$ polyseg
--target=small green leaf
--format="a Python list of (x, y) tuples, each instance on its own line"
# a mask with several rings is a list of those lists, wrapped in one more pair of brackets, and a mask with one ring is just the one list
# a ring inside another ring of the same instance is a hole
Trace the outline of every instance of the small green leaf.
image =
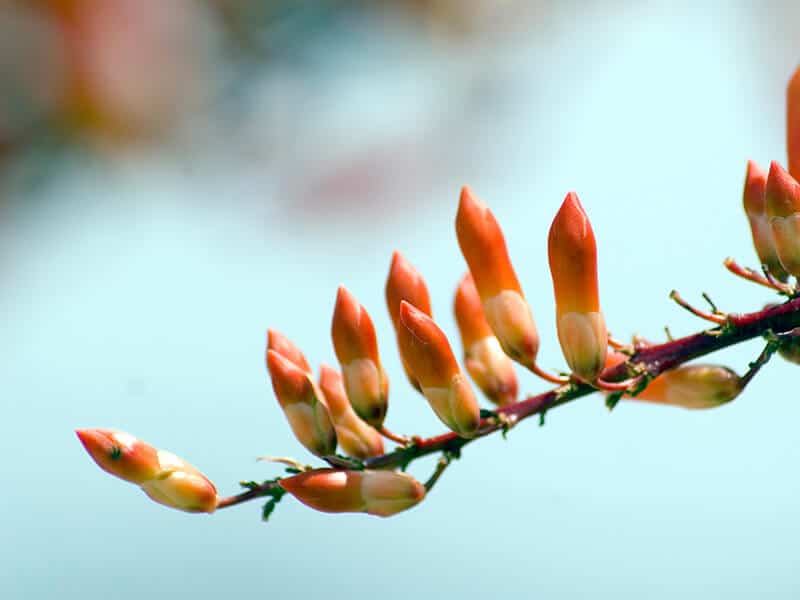
[(273, 512), (276, 506), (278, 501), (274, 498), (270, 498), (264, 505), (262, 509), (262, 521), (268, 522), (269, 518)]
[(609, 411), (612, 411), (616, 406), (624, 394), (621, 392), (614, 392), (609, 394), (606, 398), (605, 403)]

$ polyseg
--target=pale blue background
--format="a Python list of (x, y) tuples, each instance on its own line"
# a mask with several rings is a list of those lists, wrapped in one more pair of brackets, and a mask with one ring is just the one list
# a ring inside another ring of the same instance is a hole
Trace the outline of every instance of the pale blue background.
[[(488, 439), (471, 446), (422, 505), (393, 519), (318, 514), (287, 498), (268, 525), (261, 524), (256, 502), (208, 517), (181, 514), (152, 504), (133, 487), (106, 476), (91, 463), (72, 432), (75, 427), (119, 427), (185, 457), (216, 481), (222, 493), (234, 493), (240, 478), (270, 478), (276, 469), (253, 461), (260, 454), (289, 454), (309, 459), (292, 438), (273, 398), (262, 361), (265, 329), (276, 326), (301, 346), (313, 362), (334, 359), (327, 332), (336, 286), (343, 282), (372, 311), (392, 385), (389, 425), (402, 432), (432, 434), (442, 427), (404, 381), (382, 299), (391, 250), (399, 247), (428, 279), (438, 319), (455, 340), (449, 299), (463, 268), (452, 226), (459, 186), (467, 182), (491, 205), (501, 223), (542, 334), (541, 364), (559, 369), (545, 241), (547, 229), (566, 191), (576, 189), (592, 220), (600, 247), (601, 292), (607, 319), (616, 336), (686, 334), (703, 326), (666, 299), (673, 286), (694, 301), (707, 290), (724, 310), (758, 309), (771, 295), (728, 275), (720, 265), (727, 255), (755, 263), (739, 198), (746, 158), (785, 161), (783, 86), (800, 60), (800, 10), (783, 3), (567, 2), (499, 49), (463, 56), (457, 46), (416, 48), (348, 53), (331, 45), (329, 78), (291, 89), (315, 116), (282, 122), (285, 136), (265, 141), (259, 125), (269, 118), (250, 105), (238, 121), (173, 146), (110, 158), (70, 157), (40, 173), (28, 165), (7, 170), (0, 188), (0, 448), (0, 594), (4, 598), (423, 598), (796, 598), (800, 592), (800, 454), (795, 366), (775, 360), (737, 402), (707, 413), (625, 403), (610, 416), (597, 396), (550, 413), (546, 428), (526, 421), (507, 440)], [(340, 193), (337, 204), (305, 183), (302, 165), (387, 129), (414, 136), (424, 117), (438, 124), (395, 161), (390, 143), (379, 185)], [(754, 341), (716, 356), (741, 372), (761, 348)], [(522, 390), (535, 393), (545, 386), (523, 374)], [(432, 464), (424, 462), (414, 473), (424, 479)], [(477, 94), (479, 109), (463, 108)]]

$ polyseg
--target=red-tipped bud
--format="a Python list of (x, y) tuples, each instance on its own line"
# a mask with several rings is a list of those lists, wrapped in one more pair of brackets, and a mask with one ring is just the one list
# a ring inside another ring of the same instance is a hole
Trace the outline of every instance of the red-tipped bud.
[(140, 486), (150, 498), (163, 505), (188, 512), (214, 512), (217, 504), (217, 494), (215, 486), (202, 473), (182, 459), (164, 450), (159, 450), (148, 444), (125, 432), (103, 429), (87, 429), (75, 431), (89, 454), (102, 469), (115, 476)]
[(460, 370), (457, 362), (446, 336), (430, 317), (403, 300), (401, 304), (400, 319), (402, 327), (399, 332), (398, 341), (401, 354), (418, 382), (424, 395), (437, 415), (445, 425), (463, 437), (471, 437), (476, 433), (480, 423), (480, 409), (474, 394)]
[(287, 338), (279, 332), (273, 329), (269, 329), (268, 333), (267, 350), (273, 350), (288, 360), (307, 373), (312, 373), (311, 368), (305, 357), (298, 347)]
[(357, 414), (371, 425), (378, 427), (382, 424), (386, 414), (388, 402), (388, 379), (381, 365), (378, 353), (377, 339), (373, 323), (367, 312), (342, 285), (338, 291), (332, 323), (332, 335), (335, 352), (342, 369), (346, 391), (352, 405)]
[(128, 482), (139, 484), (152, 479), (158, 475), (160, 468), (156, 449), (127, 433), (119, 431), (104, 429), (85, 429), (76, 431), (77, 436), (93, 460), (105, 471)]
[[(399, 337), (400, 324), (399, 320), (400, 306), (401, 301), (405, 300), (429, 316), (432, 316), (431, 300), (427, 286), (422, 276), (405, 258), (399, 251), (394, 251), (386, 283), (385, 292), (388, 311), (396, 333)], [(416, 389), (420, 388), (407, 365), (402, 360), (404, 369), (411, 383)]]
[(562, 351), (571, 370), (585, 381), (594, 381), (605, 366), (608, 341), (608, 337), (603, 315), (600, 309), (597, 267), (597, 253), (595, 237), (589, 220), (575, 193), (570, 192), (566, 197), (550, 228), (548, 243), (549, 263), (554, 287), (556, 306), (557, 330)]
[(527, 366), (534, 365), (539, 345), (538, 333), (529, 307), (526, 302), (509, 257), (503, 234), (494, 216), (486, 206), (474, 197), (469, 188), (463, 187), (456, 219), (456, 229), (459, 245), (472, 275), (482, 303), (486, 319), (505, 352), (515, 360)]
[(800, 178), (800, 68), (798, 68), (793, 75), (789, 83), (787, 90), (787, 139), (788, 161), (789, 171), (796, 179)]
[(273, 350), (267, 350), (267, 364), (275, 393), (293, 432), (298, 441), (312, 453), (318, 456), (326, 456), (334, 453), (337, 445), (336, 433), (327, 408), (324, 403), (324, 398), (308, 374), (288, 359)]
[(330, 414), (337, 434), (338, 442), (346, 454), (355, 458), (362, 459), (383, 454), (384, 448), (382, 436), (373, 428), (360, 419), (353, 409), (347, 397), (342, 378), (338, 371), (324, 364), (320, 368), (319, 385), (325, 397)]
[(464, 349), (465, 365), (473, 380), (492, 402), (501, 406), (515, 401), (518, 387), (516, 374), (512, 361), (503, 351), (497, 339), (486, 321), (480, 299), (471, 274), (467, 272), (462, 279), (457, 289), (454, 302), (454, 310)]
[(408, 509), (419, 503), (425, 496), (425, 487), (407, 474), (388, 471), (351, 471), (330, 469), (305, 472), (279, 481), (282, 487), (304, 504), (316, 510), (331, 513), (361, 512), (383, 517), (388, 517)]
[(636, 396), (628, 399), (673, 405), (691, 409), (712, 408), (733, 400), (742, 390), (742, 379), (730, 368), (713, 365), (698, 365), (682, 366), (664, 373), (652, 380), (645, 389)]
[(766, 210), (772, 233), (772, 238), (775, 250), (780, 261), (786, 272), (796, 277), (800, 276), (800, 184), (774, 160), (771, 164), (766, 186)]
[(767, 175), (754, 161), (748, 160), (743, 193), (743, 205), (750, 225), (753, 242), (760, 264), (765, 265), (773, 276), (782, 281), (786, 280), (787, 274), (778, 258), (775, 248), (766, 208), (766, 191)]

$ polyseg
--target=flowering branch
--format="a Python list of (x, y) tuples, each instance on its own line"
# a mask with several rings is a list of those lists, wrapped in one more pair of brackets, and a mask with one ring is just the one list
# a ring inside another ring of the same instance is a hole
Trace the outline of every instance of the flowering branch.
[[(664, 343), (638, 347), (626, 361), (603, 371), (603, 378), (612, 381), (626, 378), (635, 374), (645, 374), (651, 378), (690, 361), (754, 338), (787, 332), (800, 326), (800, 296), (782, 304), (744, 315), (729, 314), (723, 325)], [(591, 385), (573, 382), (569, 384), (497, 409), (495, 414), (483, 419), (477, 436), (473, 438), (463, 438), (452, 432), (426, 438), (416, 438), (410, 445), (382, 455), (366, 459), (357, 467), (373, 469), (405, 468), (419, 458), (441, 452), (458, 455), (465, 446), (478, 439), (500, 431), (506, 432), (519, 422), (598, 391)], [(257, 488), (220, 500), (217, 508), (225, 508), (268, 495), (279, 485), (271, 480)], [(745, 385), (751, 379), (750, 372), (742, 378)]]
[[(788, 89), (788, 139), (790, 172), (773, 160), (767, 174), (752, 161), (748, 163), (742, 200), (762, 274), (726, 259), (725, 268), (747, 281), (764, 286), (789, 299), (748, 314), (724, 314), (705, 293), (711, 312), (693, 306), (673, 290), (669, 298), (710, 325), (710, 329), (657, 345), (635, 339), (629, 347), (610, 337), (601, 306), (595, 234), (576, 193), (568, 193), (553, 221), (548, 236), (548, 259), (555, 297), (557, 338), (570, 375), (547, 373), (537, 363), (540, 335), (510, 257), (502, 229), (489, 208), (463, 187), (455, 222), (457, 241), (469, 269), (457, 287), (453, 307), (462, 344), (464, 373), (447, 337), (434, 320), (428, 289), (423, 276), (396, 251), (386, 281), (386, 301), (406, 377), (450, 432), (428, 438), (392, 434), (384, 423), (388, 405), (389, 382), (380, 358), (375, 327), (366, 308), (343, 286), (338, 292), (330, 331), (339, 369), (322, 364), (318, 380), (301, 350), (275, 329), (268, 332), (266, 364), (278, 403), (298, 442), (330, 467), (319, 469), (285, 458), (266, 459), (288, 465), (287, 475), (262, 482), (242, 482), (245, 492), (220, 499), (212, 482), (184, 460), (120, 431), (98, 429), (77, 431), (79, 438), (100, 468), (138, 486), (156, 502), (188, 512), (210, 512), (267, 496), (262, 514), (265, 521), (286, 493), (314, 509), (329, 513), (360, 512), (387, 518), (419, 503), (468, 444), (497, 432), (506, 433), (523, 420), (565, 404), (600, 390), (610, 410), (624, 397), (696, 409), (712, 408), (736, 398), (776, 352), (789, 361), (800, 365), (800, 182), (800, 68)], [(727, 367), (685, 363), (759, 336), (766, 338), (766, 345), (742, 377)], [(516, 402), (518, 386), (515, 362), (557, 388)], [(434, 471), (424, 485), (404, 472), (410, 464), (431, 454), (441, 454)], [(497, 409), (483, 411), (467, 375)], [(392, 452), (384, 451), (384, 438), (401, 445)]]

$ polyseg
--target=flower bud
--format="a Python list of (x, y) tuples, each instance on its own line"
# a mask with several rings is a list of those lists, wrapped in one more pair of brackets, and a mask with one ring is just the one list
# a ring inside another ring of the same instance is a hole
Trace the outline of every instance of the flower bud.
[(794, 73), (789, 83), (787, 90), (787, 139), (788, 161), (789, 171), (795, 179), (800, 178), (800, 67)]
[(338, 371), (327, 365), (323, 364), (320, 369), (319, 385), (324, 395), (337, 435), (338, 442), (346, 454), (355, 458), (362, 459), (383, 454), (384, 448), (382, 436), (373, 428), (360, 419), (353, 409), (347, 397), (342, 378)]
[(268, 333), (267, 350), (273, 350), (288, 360), (307, 373), (312, 373), (311, 368), (304, 355), (297, 346), (279, 332), (273, 329), (269, 329)]
[(420, 502), (425, 497), (425, 487), (407, 474), (388, 471), (352, 471), (332, 469), (321, 469), (303, 473), (279, 480), (279, 485), (305, 505), (322, 512), (334, 513), (361, 512), (383, 517), (388, 517), (408, 509)]
[(785, 282), (787, 274), (778, 258), (773, 241), (772, 232), (766, 210), (766, 187), (767, 175), (754, 161), (748, 160), (743, 195), (743, 204), (750, 226), (753, 242), (760, 264), (766, 265), (769, 272), (777, 279)]
[(530, 310), (525, 300), (515, 272), (511, 264), (503, 234), (495, 218), (489, 209), (473, 196), (469, 188), (463, 187), (456, 219), (456, 231), (462, 253), (468, 265), (483, 306), (485, 317), (504, 351), (515, 360), (529, 367), (535, 363), (539, 345), (538, 333)]
[(466, 368), (473, 380), (492, 402), (501, 406), (515, 401), (518, 387), (517, 378), (512, 361), (503, 351), (497, 339), (494, 335), (485, 318), (478, 293), (471, 274), (467, 272), (462, 279), (457, 289), (454, 302), (454, 310), (464, 350)]
[(472, 437), (477, 431), (480, 424), (480, 409), (473, 391), (461, 372), (445, 335), (432, 319), (405, 301), (401, 301), (400, 314), (401, 328), (398, 340), (401, 354), (419, 383), (423, 394), (429, 402), (433, 410), (446, 426), (463, 437)]
[(772, 238), (777, 255), (785, 271), (796, 277), (800, 276), (800, 184), (774, 160), (771, 165), (766, 185), (766, 210), (772, 233)]
[(304, 371), (289, 360), (274, 350), (267, 350), (267, 364), (274, 391), (294, 434), (298, 441), (312, 453), (318, 456), (325, 456), (335, 453), (337, 442), (336, 433), (322, 394), (317, 388), (309, 374)]
[(388, 379), (380, 363), (376, 335), (373, 323), (367, 312), (342, 285), (338, 291), (332, 323), (332, 335), (335, 352), (341, 366), (347, 395), (356, 413), (370, 425), (380, 427), (385, 417), (388, 404)]
[[(394, 251), (386, 283), (385, 292), (388, 311), (397, 336), (399, 336), (400, 326), (399, 315), (401, 301), (405, 300), (429, 316), (432, 316), (431, 302), (429, 292), (423, 277), (403, 256), (399, 251)], [(402, 363), (407, 376), (412, 385), (419, 390), (419, 385), (401, 356)]]
[(684, 407), (690, 409), (712, 408), (733, 400), (742, 390), (741, 378), (729, 368), (720, 366), (696, 364), (681, 366), (663, 373), (653, 379), (643, 391), (631, 399)]
[(566, 197), (550, 228), (548, 243), (548, 254), (555, 295), (558, 338), (565, 358), (571, 370), (580, 378), (589, 382), (594, 381), (605, 366), (608, 342), (608, 335), (599, 301), (596, 241), (590, 222), (575, 193), (571, 191)]
[(215, 486), (202, 473), (182, 459), (169, 452), (157, 449), (125, 432), (103, 429), (87, 429), (75, 431), (89, 454), (103, 470), (126, 481), (138, 484), (149, 497), (160, 504), (188, 512), (214, 512), (217, 504), (217, 494)]

